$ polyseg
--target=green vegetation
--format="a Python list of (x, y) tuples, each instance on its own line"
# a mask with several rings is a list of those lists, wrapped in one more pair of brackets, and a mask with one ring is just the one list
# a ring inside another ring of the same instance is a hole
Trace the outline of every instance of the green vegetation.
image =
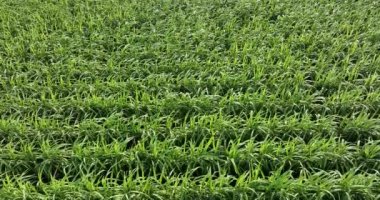
[(261, 199), (380, 199), (380, 1), (374, 0), (347, 1), (233, 0), (2, 0), (0, 7), (0, 199)]

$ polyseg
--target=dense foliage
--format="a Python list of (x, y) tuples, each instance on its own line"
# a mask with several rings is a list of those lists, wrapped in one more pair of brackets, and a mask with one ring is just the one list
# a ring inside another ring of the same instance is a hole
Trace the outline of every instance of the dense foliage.
[(264, 199), (375, 199), (380, 197), (380, 1), (372, 0), (302, 1), (286, 0), (103, 0), (2, 0), (0, 7), (0, 199)]

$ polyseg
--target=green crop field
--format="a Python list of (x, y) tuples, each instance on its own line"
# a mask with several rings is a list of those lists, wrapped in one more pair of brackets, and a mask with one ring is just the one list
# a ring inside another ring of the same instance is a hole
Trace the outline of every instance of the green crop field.
[(0, 199), (165, 199), (274, 199), (335, 199), (339, 200), (360, 199), (380, 199), (380, 1), (375, 0), (166, 0), (0, 0)]

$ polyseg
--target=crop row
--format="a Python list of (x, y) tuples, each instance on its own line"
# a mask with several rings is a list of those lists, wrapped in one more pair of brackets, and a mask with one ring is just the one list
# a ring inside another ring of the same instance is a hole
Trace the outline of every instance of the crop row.
[(181, 141), (186, 138), (196, 141), (216, 135), (221, 139), (228, 141), (236, 139), (247, 140), (253, 138), (261, 140), (267, 137), (276, 138), (287, 139), (295, 137), (299, 137), (307, 141), (315, 137), (341, 137), (354, 143), (359, 140), (375, 139), (379, 139), (380, 127), (379, 120), (365, 113), (359, 113), (355, 115), (345, 117), (332, 115), (324, 116), (315, 116), (307, 113), (284, 116), (275, 115), (268, 117), (265, 113), (261, 112), (255, 113), (251, 111), (249, 114), (243, 114), (239, 116), (231, 116), (219, 114), (199, 115), (186, 115), (182, 120), (174, 115), (164, 115), (158, 114), (149, 116), (149, 115), (123, 117), (123, 113), (114, 113), (107, 117), (97, 118), (86, 118), (73, 124), (70, 118), (62, 121), (53, 117), (45, 118), (33, 117), (29, 119), (15, 119), (1, 120), (0, 126), (1, 138), (3, 144), (9, 142), (18, 140), (32, 142), (41, 139), (47, 139), (59, 142), (71, 142), (84, 140), (95, 141), (101, 139), (107, 142), (115, 140), (121, 140), (132, 136), (137, 138), (146, 137), (150, 138), (154, 137), (174, 139)]
[[(16, 194), (22, 190), (31, 190), (25, 195), (35, 195), (50, 194), (70, 186), (76, 186), (78, 191), (100, 193), (108, 187), (117, 194), (132, 195), (135, 188), (140, 192), (157, 192), (156, 188), (161, 188), (167, 192), (180, 186), (180, 193), (187, 194), (189, 189), (202, 196), (204, 189), (212, 194), (225, 195), (236, 195), (237, 191), (245, 195), (263, 195), (267, 193), (283, 198), (287, 196), (298, 195), (302, 197), (317, 195), (359, 196), (364, 197), (368, 195), (374, 197), (378, 194), (379, 174), (380, 166), (378, 161), (380, 154), (379, 143), (369, 142), (363, 146), (349, 146), (343, 141), (316, 139), (307, 144), (300, 140), (294, 140), (286, 142), (277, 142), (273, 140), (268, 140), (261, 142), (248, 141), (244, 143), (235, 143), (223, 144), (215, 138), (211, 138), (196, 145), (190, 142), (186, 148), (172, 146), (169, 141), (162, 142), (152, 141), (141, 142), (129, 150), (126, 144), (121, 142), (115, 142), (107, 145), (99, 143), (74, 144), (72, 147), (52, 144), (48, 141), (42, 141), (42, 148), (35, 148), (29, 144), (23, 144), (17, 151), (10, 145), (2, 149), (0, 163), (3, 185), (0, 193), (6, 194), (12, 191)], [(7, 183), (10, 177), (18, 177), (22, 182), (12, 180)], [(80, 185), (82, 181), (86, 181), (85, 187)], [(152, 187), (148, 191), (142, 185)], [(60, 195), (70, 195), (70, 192), (64, 192)], [(125, 190), (119, 192), (120, 187)]]
[[(2, 181), (2, 187), (0, 190), (0, 195), (8, 197), (8, 199), (67, 199), (101, 199), (105, 198), (120, 199), (194, 199), (287, 199), (291, 198), (304, 199), (337, 199), (344, 198), (367, 199), (375, 199), (379, 197), (378, 182), (378, 177), (375, 175), (357, 175), (353, 172), (342, 174), (334, 172), (329, 173), (323, 172), (312, 174), (305, 172), (298, 178), (294, 179), (287, 173), (283, 174), (275, 173), (266, 179), (259, 178), (255, 171), (245, 173), (236, 178), (224, 174), (215, 177), (211, 172), (195, 180), (190, 179), (187, 174), (179, 176), (172, 175), (167, 171), (156, 177), (146, 177), (139, 175), (133, 179), (131, 175), (119, 183), (111, 179), (107, 179), (95, 180), (90, 177), (85, 177), (76, 182), (69, 182), (66, 180), (57, 180), (53, 179), (50, 184), (41, 183), (36, 186), (27, 181), (22, 178), (14, 178), (8, 177)], [(232, 182), (236, 186), (230, 186)]]
[(214, 136), (196, 143), (190, 140), (183, 146), (175, 146), (175, 140), (160, 141), (156, 139), (142, 139), (131, 146), (132, 137), (122, 141), (117, 141), (107, 144), (101, 141), (85, 141), (81, 143), (65, 144), (57, 144), (48, 140), (42, 140), (39, 146), (25, 142), (5, 145), (1, 150), (0, 163), (1, 176), (8, 175), (16, 176), (27, 175), (35, 182), (39, 176), (49, 179), (51, 175), (57, 178), (67, 176), (74, 179), (93, 173), (94, 177), (120, 177), (120, 173), (135, 170), (148, 176), (155, 176), (154, 170), (170, 169), (172, 174), (180, 174), (194, 170), (194, 177), (203, 175), (211, 170), (214, 174), (224, 172), (233, 176), (255, 169), (260, 169), (260, 174), (264, 179), (274, 171), (281, 170), (291, 172), (293, 176), (298, 177), (301, 170), (307, 170), (312, 172), (325, 171), (339, 171), (344, 173), (353, 169), (360, 172), (377, 173), (380, 169), (379, 161), (380, 155), (380, 148), (378, 142), (370, 141), (363, 145), (349, 145), (344, 140), (328, 139), (314, 139), (306, 143), (302, 140), (296, 139), (281, 142), (272, 139), (259, 142), (254, 140), (242, 142), (227, 142), (220, 140)]

